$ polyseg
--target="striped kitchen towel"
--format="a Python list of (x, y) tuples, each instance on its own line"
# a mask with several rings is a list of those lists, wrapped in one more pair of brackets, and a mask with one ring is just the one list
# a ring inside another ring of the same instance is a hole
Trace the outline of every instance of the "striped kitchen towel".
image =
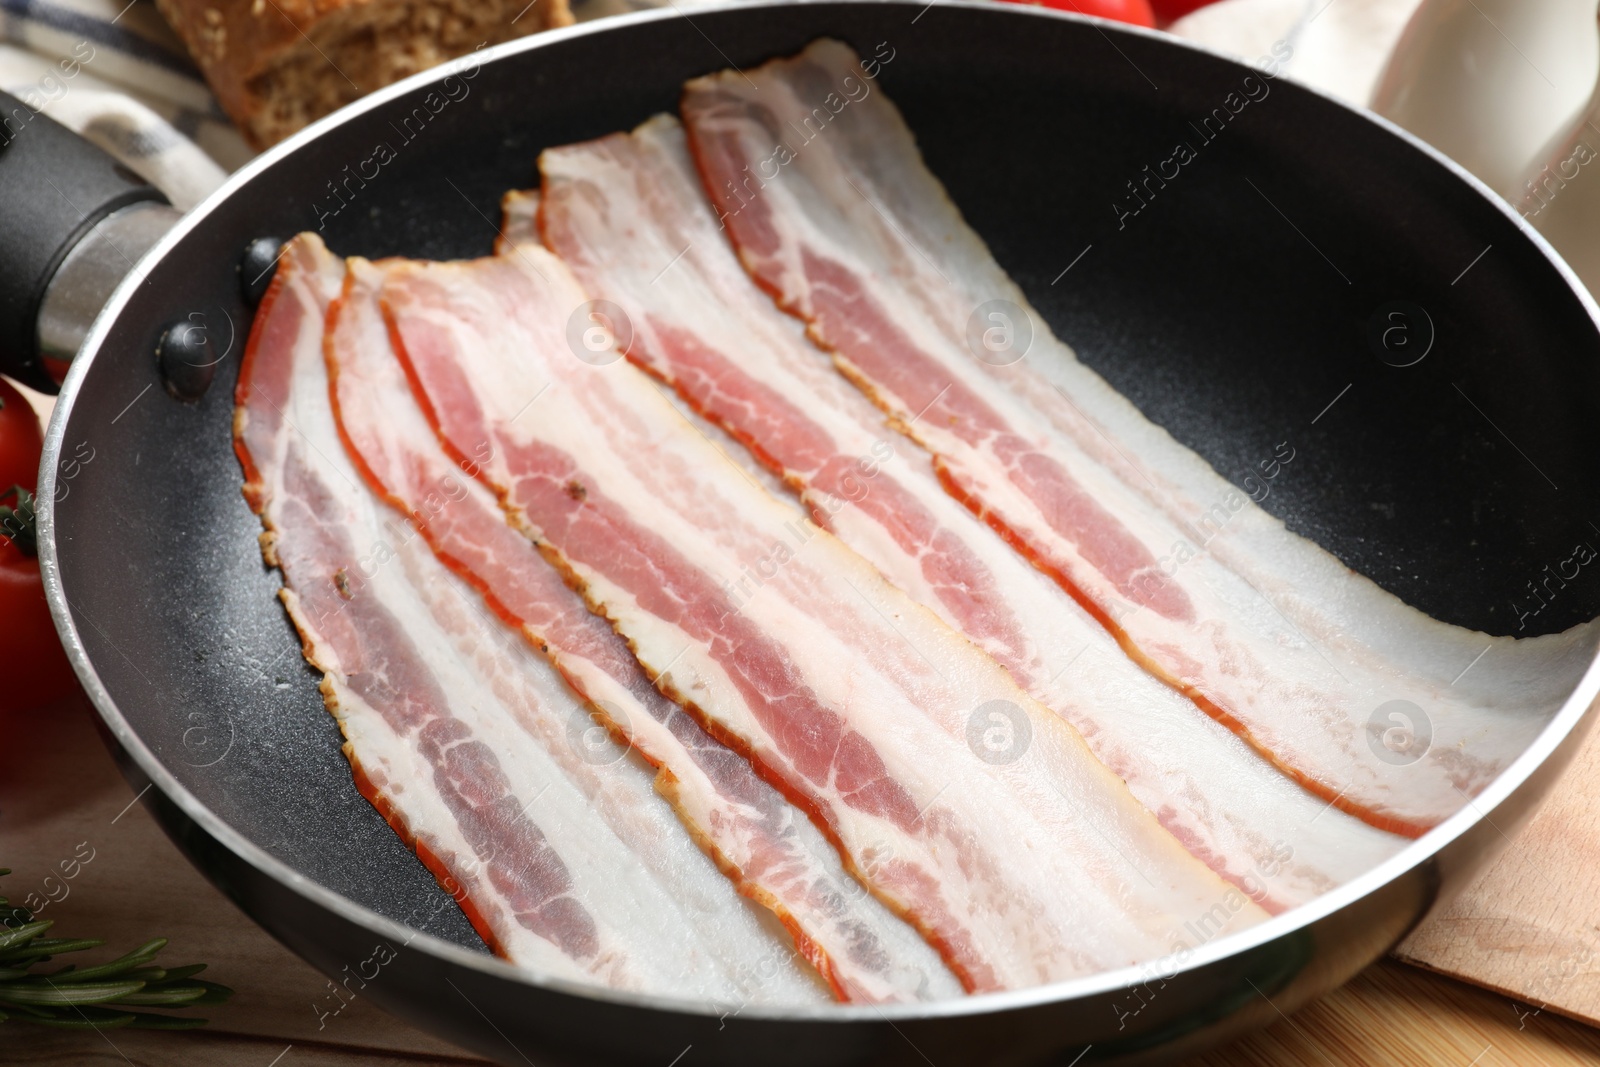
[[(211, 94), (179, 42), (147, 0), (0, 0), (0, 87), (19, 99), (29, 112), (45, 114), (99, 145), (167, 194), (181, 211), (200, 201), (252, 153), (213, 101)], [(13, 125), (29, 116), (11, 116)]]

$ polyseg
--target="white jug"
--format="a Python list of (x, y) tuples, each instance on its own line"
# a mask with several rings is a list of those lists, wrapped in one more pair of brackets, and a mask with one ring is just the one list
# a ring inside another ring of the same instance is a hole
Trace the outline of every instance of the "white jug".
[(1594, 88), (1600, 69), (1600, 32), (1596, 26), (1597, 0), (1426, 0), (1407, 25), (1374, 94), (1372, 108), (1443, 151), (1510, 200), (1517, 201), (1528, 166), (1553, 139), (1569, 128)]
[(1522, 195), (1513, 202), (1521, 213), (1544, 235), (1600, 300), (1600, 87), (1596, 88), (1587, 106), (1570, 128), (1554, 138), (1527, 174), (1521, 186)]

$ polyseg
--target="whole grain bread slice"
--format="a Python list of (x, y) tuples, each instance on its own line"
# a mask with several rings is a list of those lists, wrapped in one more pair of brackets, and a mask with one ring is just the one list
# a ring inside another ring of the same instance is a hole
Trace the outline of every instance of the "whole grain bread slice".
[(224, 109), (256, 148), (265, 148), (333, 110), (373, 90), (486, 45), (573, 22), (566, 0), (408, 0), (156, 0), (159, 9), (185, 42)]

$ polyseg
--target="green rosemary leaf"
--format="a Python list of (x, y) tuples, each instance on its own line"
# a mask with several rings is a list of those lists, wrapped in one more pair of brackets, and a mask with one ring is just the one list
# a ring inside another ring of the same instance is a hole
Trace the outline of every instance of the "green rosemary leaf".
[(229, 987), (216, 983), (195, 979), (190, 984), (201, 986), (206, 990), (205, 995), (193, 1002), (198, 1005), (215, 1005), (227, 1002), (233, 995), (234, 991)]
[(204, 997), (207, 991), (203, 988), (196, 985), (180, 985), (166, 989), (152, 990), (146, 989), (119, 997), (116, 1002), (121, 1005), (155, 1007), (178, 1007), (193, 1003)]
[(104, 941), (89, 939), (76, 940), (39, 938), (21, 948), (0, 955), (0, 964), (14, 964), (21, 963), (34, 964), (47, 961), (57, 955), (99, 947)]
[(55, 1009), (21, 1004), (3, 1004), (6, 1009), (15, 1013), (20, 1013), (26, 1021), (31, 1021), (35, 1018), (51, 1018), (55, 1013)]
[(38, 936), (53, 925), (53, 920), (42, 920), (29, 923), (0, 935), (0, 962), (4, 962), (7, 951), (25, 944)]
[(120, 977), (125, 980), (139, 980), (145, 982), (147, 988), (171, 981), (170, 972), (158, 966), (153, 965), (140, 967), (121, 973)]
[(149, 963), (167, 943), (166, 939), (157, 937), (122, 957), (104, 964), (77, 971), (68, 976), (63, 980), (76, 983), (88, 980), (97, 980), (117, 975), (129, 969)]
[(78, 1009), (56, 1014), (46, 1019), (31, 1019), (27, 1020), (38, 1025), (70, 1030), (95, 1030), (116, 1029), (135, 1025), (140, 1013), (120, 1011), (93, 1006), (85, 1006)]
[(89, 948), (97, 947), (105, 943), (101, 940), (94, 939), (44, 938), (40, 937), (29, 943), (25, 951), (45, 950), (60, 953), (76, 951)]
[(104, 1003), (137, 992), (143, 988), (143, 983), (136, 981), (119, 981), (88, 984), (36, 982), (30, 979), (24, 982), (12, 982), (0, 987), (0, 1003), (28, 1005), (59, 1005)]

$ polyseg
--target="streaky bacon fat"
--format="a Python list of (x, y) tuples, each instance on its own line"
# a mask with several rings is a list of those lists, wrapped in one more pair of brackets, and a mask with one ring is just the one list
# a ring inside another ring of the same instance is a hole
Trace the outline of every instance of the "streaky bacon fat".
[[(796, 57), (689, 82), (681, 108), (703, 182), (747, 270), (835, 354), (837, 366), (930, 452), (946, 487), (1060, 583), (1151, 673), (1187, 696), (1320, 797), (1376, 826), (1415, 836), (1454, 812), (1524, 750), (1571, 688), (1593, 643), (1593, 626), (1525, 641), (1493, 638), (1429, 619), (1283, 527), (1074, 359), (972, 231), (924, 164), (898, 111), (845, 45), (824, 39)], [(1034, 335), (1024, 357), (976, 346), (989, 329), (1027, 326)]]
[[(326, 350), (340, 432), (362, 475), (376, 493), (403, 512), (443, 561), (483, 593), (496, 613), (523, 633), (593, 706), (602, 723), (658, 768), (656, 788), (670, 799), (695, 840), (704, 844), (743, 892), (774, 911), (842, 999), (877, 1001), (942, 998), (960, 994), (960, 984), (916, 931), (886, 910), (843, 870), (835, 849), (784, 796), (756, 775), (744, 758), (710, 737), (684, 709), (654, 689), (622, 639), (573, 592), (523, 535), (508, 525), (496, 497), (446, 456), (415, 400), (390, 344), (377, 300), (387, 267), (352, 258), (344, 290), (330, 319)], [(531, 228), (531, 220), (512, 216), (502, 232), (512, 241)], [(489, 447), (487, 441), (468, 458), (478, 464)]]
[(632, 132), (543, 152), (541, 196), (507, 194), (502, 231), (519, 245), (533, 241), (536, 203), (546, 244), (570, 266), (587, 291), (621, 306), (631, 325), (630, 360), (676, 388), (688, 403), (740, 440), (801, 493), (813, 517), (876, 565), (885, 576), (995, 657), (1023, 689), (1074, 724), (1097, 755), (1190, 851), (1272, 911), (1303, 902), (1351, 878), (1398, 851), (1405, 841), (1326, 807), (1185, 698), (1148, 676), (1074, 600), (941, 489), (927, 457), (885, 426), (884, 416), (842, 378), (791, 316), (784, 314), (745, 276), (707, 202), (675, 119), (663, 114)]
[[(538, 248), (514, 256), (391, 268), (380, 295), (393, 339), (425, 412), (459, 462), (486, 440), (492, 453), (477, 470), (540, 548), (616, 627), (660, 685), (812, 812), (858, 877), (926, 934), (970, 990), (1015, 988), (1159, 957), (1200, 916), (1215, 930), (1238, 930), (1266, 913), (1186, 852), (1087, 749), (1075, 731), (1015, 686), (1003, 668), (898, 590), (827, 532), (793, 517), (686, 424), (648, 380), (625, 360), (580, 359), (567, 330), (589, 299), (559, 260)], [(1021, 741), (997, 758), (970, 738), (973, 716), (1000, 715)]]
[(644, 761), (602, 736), (598, 758), (567, 740), (575, 719), (587, 725), (584, 708), (553, 669), (486, 613), (481, 600), (365, 488), (344, 453), (333, 418), (323, 356), (325, 313), (344, 279), (344, 267), (310, 234), (290, 242), (255, 322), (239, 380), (235, 443), (247, 476), (246, 497), (264, 520), (263, 555), (285, 575), (282, 597), (300, 633), (307, 659), (325, 673), (321, 690), (341, 729), (358, 785), (455, 895), (484, 938), (499, 954), (542, 975), (736, 1005), (755, 1000), (807, 1004), (822, 999), (821, 987), (694, 843), (652, 790), (652, 772)]

